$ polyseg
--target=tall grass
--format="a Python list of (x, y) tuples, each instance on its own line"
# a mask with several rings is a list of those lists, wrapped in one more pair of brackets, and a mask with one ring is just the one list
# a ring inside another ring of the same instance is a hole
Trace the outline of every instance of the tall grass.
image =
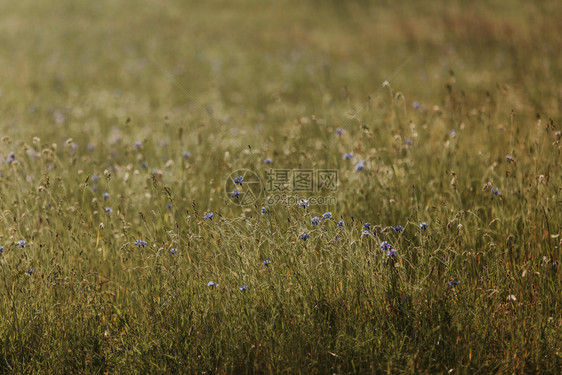
[[(0, 5), (1, 84), (0, 239), (0, 373), (558, 373), (561, 367), (560, 238), (560, 149), (561, 9), (557, 2), (438, 3), (429, 9), (411, 1), (398, 7), (366, 0), (351, 3), (285, 2), (265, 5), (257, 1), (188, 3), (105, 2), (45, 4), (25, 1)], [(233, 205), (224, 185), (232, 171), (249, 168), (263, 178), (270, 169), (336, 169), (339, 186), (332, 194), (338, 203), (328, 206), (268, 205), (264, 197), (249, 206)], [(315, 225), (310, 220), (327, 212), (333, 216)], [(396, 253), (382, 247), (385, 240)]]

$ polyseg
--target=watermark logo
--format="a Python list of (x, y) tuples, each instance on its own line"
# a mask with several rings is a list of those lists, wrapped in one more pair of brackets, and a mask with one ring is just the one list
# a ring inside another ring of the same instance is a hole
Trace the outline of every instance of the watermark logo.
[(262, 192), (265, 192), (265, 202), (269, 205), (297, 205), (304, 201), (311, 205), (335, 205), (337, 199), (333, 196), (326, 196), (327, 193), (336, 192), (338, 188), (338, 170), (332, 169), (270, 169), (265, 172), (263, 180), (253, 171), (246, 169), (241, 169), (231, 173), (228, 177), (225, 184), (225, 190), (228, 200), (234, 204), (242, 206), (254, 204), (261, 196)]
[(240, 169), (231, 173), (225, 181), (225, 191), (230, 202), (241, 206), (250, 205), (256, 202), (260, 197), (262, 193), (263, 187), (260, 177), (253, 171), (246, 169)]

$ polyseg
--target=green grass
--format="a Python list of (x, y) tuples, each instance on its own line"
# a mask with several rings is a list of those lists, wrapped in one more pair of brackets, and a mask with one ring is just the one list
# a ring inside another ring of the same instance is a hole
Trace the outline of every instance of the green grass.
[[(386, 1), (183, 1), (61, 2), (50, 4), (26, 0), (0, 3), (0, 244), (5, 249), (0, 258), (0, 373), (363, 373), (558, 373), (562, 367), (561, 244), (561, 211), (562, 7), (557, 1), (434, 2), (430, 5), (409, 1), (397, 7)], [(270, 214), (261, 214), (265, 198), (245, 207), (232, 204), (224, 185), (230, 173), (249, 168), (263, 178), (269, 169), (337, 169), (338, 191), (319, 195), (337, 198), (330, 206), (269, 205)], [(399, 254), (393, 259), (379, 248), (387, 240)], [(334, 216), (314, 227), (310, 219), (329, 211)], [(372, 223), (371, 235), (363, 235), (365, 222)], [(363, 159), (365, 170), (354, 168)]]

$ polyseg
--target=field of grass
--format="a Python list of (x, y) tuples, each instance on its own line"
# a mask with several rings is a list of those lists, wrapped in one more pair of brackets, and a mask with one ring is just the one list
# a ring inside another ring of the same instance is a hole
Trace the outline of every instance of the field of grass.
[[(39, 1), (0, 2), (0, 373), (199, 373), (203, 374), (242, 373), (333, 374), (406, 373), (559, 373), (562, 367), (561, 231), (562, 223), (562, 3), (558, 1), (447, 1), (425, 2), (284, 0), (196, 1)], [(327, 170), (337, 175), (337, 185), (319, 191), (283, 192), (295, 201), (285, 205), (268, 183), (272, 173)], [(258, 185), (259, 198), (244, 205), (236, 203)], [(295, 204), (303, 197), (330, 204)], [(239, 174), (244, 176), (241, 186), (232, 182)]]

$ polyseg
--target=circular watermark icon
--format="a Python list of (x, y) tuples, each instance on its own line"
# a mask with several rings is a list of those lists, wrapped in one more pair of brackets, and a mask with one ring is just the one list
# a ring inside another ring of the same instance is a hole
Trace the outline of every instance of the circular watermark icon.
[(242, 206), (246, 205), (250, 205), (256, 202), (260, 197), (262, 193), (262, 182), (258, 175), (253, 171), (246, 169), (240, 169), (231, 173), (225, 181), (225, 192), (229, 201), (234, 204)]

